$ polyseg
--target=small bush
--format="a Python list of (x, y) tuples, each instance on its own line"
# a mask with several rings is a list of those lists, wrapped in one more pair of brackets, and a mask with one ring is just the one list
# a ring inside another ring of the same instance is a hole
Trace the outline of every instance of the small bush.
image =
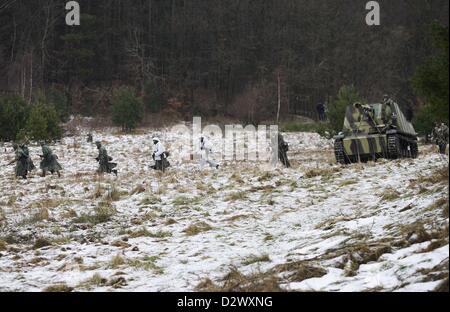
[(51, 104), (52, 104), (56, 111), (60, 120), (64, 122), (68, 121), (69, 113), (68, 99), (64, 92), (52, 87), (47, 90), (46, 97), (46, 101)]
[(142, 100), (136, 96), (132, 90), (128, 88), (119, 88), (114, 94), (112, 102), (112, 120), (114, 124), (121, 127), (123, 131), (129, 132), (137, 127), (138, 123), (142, 120), (143, 116), (143, 107)]
[(41, 102), (34, 104), (30, 111), (24, 130), (18, 134), (18, 138), (22, 139), (26, 136), (34, 140), (52, 140), (61, 138), (62, 134), (62, 130), (59, 124), (60, 120), (58, 115), (54, 107), (44, 103)]
[(22, 97), (16, 96), (0, 96), (0, 140), (10, 141), (16, 139), (19, 132), (25, 124), (28, 117), (28, 108), (26, 103)]
[(362, 100), (354, 86), (349, 86), (343, 85), (340, 89), (334, 102), (329, 106), (329, 110), (327, 114), (330, 122), (330, 127), (333, 131), (337, 133), (342, 131), (345, 115), (346, 109), (348, 105), (351, 105), (356, 102), (362, 102)]

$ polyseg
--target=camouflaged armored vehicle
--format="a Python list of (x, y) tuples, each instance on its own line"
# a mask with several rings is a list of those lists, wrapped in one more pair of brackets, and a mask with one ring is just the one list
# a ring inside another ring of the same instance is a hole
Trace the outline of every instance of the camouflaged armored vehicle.
[(360, 103), (356, 103), (347, 107), (343, 130), (340, 134), (334, 137), (335, 142), (334, 147), (335, 156), (338, 163), (345, 164), (356, 162), (362, 162), (384, 158), (388, 159), (407, 158), (416, 158), (418, 154), (417, 134), (414, 129), (411, 123), (406, 120), (397, 103), (389, 100), (383, 103), (364, 105)]

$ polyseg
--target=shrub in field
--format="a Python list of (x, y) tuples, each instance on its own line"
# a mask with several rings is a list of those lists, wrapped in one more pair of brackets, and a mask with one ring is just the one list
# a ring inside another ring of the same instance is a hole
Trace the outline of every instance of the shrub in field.
[(22, 139), (22, 136), (25, 135), (34, 140), (52, 140), (61, 138), (62, 134), (62, 130), (59, 124), (60, 120), (58, 114), (52, 104), (46, 104), (42, 102), (38, 102), (31, 107), (27, 121), (25, 125), (24, 131), (19, 134), (19, 139)]
[(329, 106), (329, 110), (327, 114), (329, 119), (330, 127), (334, 132), (340, 132), (343, 127), (343, 123), (347, 106), (359, 101), (360, 103), (362, 100), (354, 86), (349, 86), (343, 85), (340, 89), (334, 102)]
[(0, 140), (10, 141), (16, 139), (17, 135), (24, 126), (28, 116), (28, 106), (22, 97), (16, 96), (0, 96)]
[(130, 131), (137, 127), (138, 123), (142, 120), (144, 112), (142, 100), (134, 94), (133, 90), (129, 88), (124, 87), (120, 88), (114, 93), (112, 103), (112, 120), (114, 124), (121, 127), (123, 131), (129, 132)]

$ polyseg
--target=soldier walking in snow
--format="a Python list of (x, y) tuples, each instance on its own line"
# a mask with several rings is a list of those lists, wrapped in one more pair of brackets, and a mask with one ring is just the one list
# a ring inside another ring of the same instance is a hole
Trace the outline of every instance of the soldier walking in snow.
[(111, 162), (113, 158), (109, 156), (105, 148), (105, 147), (102, 146), (101, 142), (97, 141), (95, 143), (99, 152), (98, 156), (96, 159), (99, 163), (99, 167), (98, 172), (101, 173), (114, 173), (117, 177), (117, 169), (113, 169), (117, 166), (117, 163), (115, 163)]
[(287, 151), (289, 150), (289, 146), (287, 142), (285, 142), (283, 137), (279, 132), (278, 137), (278, 155), (279, 159), (283, 164), (286, 168), (292, 167), (291, 166), (287, 156)]
[(21, 146), (16, 145), (15, 143), (13, 146), (15, 153), (15, 159), (11, 162), (9, 164), (16, 162), (15, 171), (16, 178), (17, 177), (22, 177), (23, 179), (27, 179), (28, 169), (28, 160), (29, 156), (25, 153)]
[(436, 145), (438, 145), (440, 154), (445, 154), (447, 145), (449, 141), (449, 130), (448, 126), (443, 123), (442, 122), (439, 126), (436, 122), (436, 126), (433, 130), (432, 136), (434, 141), (435, 141)]
[(165, 149), (163, 145), (157, 137), (154, 137), (152, 140), (154, 145), (153, 148), (153, 152), (152, 157), (155, 162), (155, 165), (150, 167), (153, 169), (163, 171), (170, 166), (170, 164), (166, 158), (170, 155), (169, 154)]
[(202, 136), (200, 138), (200, 146), (201, 162), (202, 166), (206, 163), (211, 167), (215, 167), (213, 168), (219, 169), (219, 164), (211, 157), (212, 151), (212, 147), (206, 137)]
[(24, 142), (20, 147), (22, 150), (24, 154), (27, 157), (26, 164), (27, 171), (30, 172), (36, 168), (30, 156), (29, 149), (28, 147)]
[(61, 166), (57, 160), (58, 159), (57, 155), (53, 154), (52, 150), (43, 142), (42, 141), (41, 146), (43, 155), (40, 155), (41, 158), (40, 167), (42, 171), (42, 176), (45, 177), (47, 173), (45, 172), (50, 171), (52, 175), (55, 171), (58, 175), (59, 178), (60, 176), (60, 170), (62, 170)]

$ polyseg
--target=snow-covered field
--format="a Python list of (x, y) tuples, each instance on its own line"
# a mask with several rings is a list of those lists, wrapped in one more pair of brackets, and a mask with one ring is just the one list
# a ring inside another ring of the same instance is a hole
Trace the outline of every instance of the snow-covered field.
[[(223, 162), (220, 170), (200, 168), (196, 162), (175, 163), (163, 176), (147, 167), (152, 164), (149, 150), (152, 134), (150, 130), (138, 135), (125, 135), (94, 132), (94, 140), (100, 139), (119, 166), (119, 175), (95, 175), (97, 151), (95, 145), (87, 143), (84, 135), (64, 139), (60, 144), (51, 146), (64, 168), (62, 177), (58, 179), (56, 175), (42, 178), (35, 171), (27, 181), (13, 178), (14, 165), (6, 166), (13, 156), (12, 146), (5, 144), (0, 155), (0, 268), (0, 291), (72, 290), (77, 291), (158, 291), (235, 290), (250, 287), (254, 290), (274, 290), (266, 285), (294, 291), (433, 291), (448, 277), (449, 246), (448, 241), (448, 157), (441, 158), (431, 146), (421, 146), (421, 156), (415, 160), (382, 161), (366, 164), (356, 164), (344, 167), (335, 164), (330, 142), (315, 134), (293, 133), (284, 136), (290, 144), (291, 169), (278, 168), (272, 171), (248, 162)], [(40, 148), (32, 145), (30, 149), (35, 165), (39, 163)], [(169, 148), (174, 139), (168, 132), (161, 136)]]

